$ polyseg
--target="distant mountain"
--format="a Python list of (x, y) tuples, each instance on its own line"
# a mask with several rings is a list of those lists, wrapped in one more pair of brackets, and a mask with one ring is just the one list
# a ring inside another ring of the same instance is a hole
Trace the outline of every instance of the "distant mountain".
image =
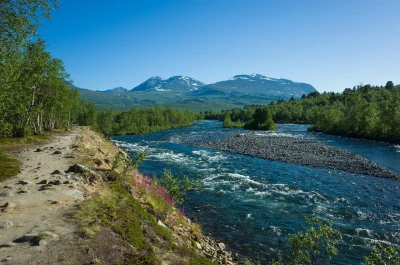
[(124, 93), (129, 91), (128, 89), (121, 87), (117, 87), (109, 90), (102, 91), (98, 91), (101, 92), (108, 93), (119, 94)]
[(160, 91), (164, 92), (166, 91), (183, 92), (193, 91), (203, 87), (205, 84), (193, 78), (185, 76), (174, 76), (164, 80), (160, 76), (156, 76), (150, 78), (136, 87), (131, 90), (132, 92), (145, 91)]
[(279, 79), (267, 77), (259, 74), (252, 74), (250, 75), (237, 75), (225, 81), (222, 81), (203, 87), (202, 91), (196, 91), (196, 95), (217, 94), (225, 93), (254, 94), (259, 94), (272, 96), (276, 96), (284, 98), (291, 97), (299, 98), (301, 95), (316, 91), (316, 89), (311, 85), (304, 83), (295, 82), (287, 79)]
[(184, 76), (174, 76), (167, 79), (163, 79), (158, 76), (151, 77), (139, 85), (130, 90), (122, 87), (118, 87), (104, 91), (96, 91), (79, 88), (69, 83), (66, 84), (71, 88), (78, 89), (83, 99), (93, 102), (99, 107), (103, 109), (112, 108), (116, 110), (125, 110), (134, 107), (146, 107), (159, 105), (190, 109), (197, 111), (230, 109), (251, 104), (267, 104), (272, 101), (276, 101), (281, 98), (287, 100), (292, 97), (299, 98), (304, 94), (308, 94), (317, 90), (309, 84), (296, 82), (285, 79), (279, 79), (267, 77), (259, 74), (246, 75), (242, 74), (233, 77), (228, 80), (222, 81), (207, 85), (200, 81), (190, 77)]

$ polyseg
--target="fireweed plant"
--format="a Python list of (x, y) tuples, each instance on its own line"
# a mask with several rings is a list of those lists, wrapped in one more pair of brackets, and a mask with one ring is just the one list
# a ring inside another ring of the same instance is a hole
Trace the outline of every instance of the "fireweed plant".
[[(142, 176), (134, 172), (132, 176), (132, 185), (137, 189), (141, 196), (145, 197), (147, 202), (152, 205), (153, 208), (156, 213), (160, 213), (167, 212), (175, 207), (177, 207), (183, 203), (185, 194), (190, 190), (194, 190), (199, 191), (200, 185), (199, 181), (191, 180), (185, 176), (181, 178), (177, 178), (172, 175), (171, 171), (166, 170), (159, 181), (154, 177), (150, 178), (146, 176)], [(179, 215), (183, 217), (184, 215), (184, 210), (183, 208), (179, 210)]]

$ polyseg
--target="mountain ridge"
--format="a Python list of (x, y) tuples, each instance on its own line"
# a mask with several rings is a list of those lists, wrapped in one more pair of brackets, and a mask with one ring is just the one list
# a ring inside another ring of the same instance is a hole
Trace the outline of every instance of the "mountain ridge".
[(101, 109), (112, 108), (119, 110), (125, 110), (134, 107), (147, 107), (159, 105), (189, 109), (197, 111), (230, 109), (252, 104), (267, 104), (272, 101), (276, 101), (280, 99), (288, 100), (292, 97), (299, 98), (304, 94), (317, 91), (313, 86), (307, 83), (296, 82), (288, 79), (267, 77), (260, 74), (243, 74), (236, 75), (228, 79), (209, 84), (206, 84), (194, 78), (182, 75), (174, 76), (164, 79), (159, 76), (153, 76), (131, 89), (122, 87), (118, 87), (104, 91), (97, 91), (80, 88), (72, 84), (66, 84), (72, 89), (78, 89), (83, 99), (93, 102)]

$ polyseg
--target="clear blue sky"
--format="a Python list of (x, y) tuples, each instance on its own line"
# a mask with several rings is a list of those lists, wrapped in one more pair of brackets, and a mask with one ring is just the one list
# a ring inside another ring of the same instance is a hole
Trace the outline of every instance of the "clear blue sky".
[(186, 75), (207, 83), (228, 79), (234, 75), (257, 73), (276, 78), (285, 78), (314, 85), (320, 91), (339, 91), (361, 83), (383, 85), (390, 79), (396, 84), (400, 84), (400, 0), (201, 0), (165, 0), (161, 1), (151, 0), (136, 1), (132, 0), (62, 0), (59, 10), (53, 11), (53, 22), (46, 22), (40, 32), (53, 56), (62, 59), (75, 84), (80, 87), (96, 90), (103, 90), (121, 86), (131, 89), (149, 77), (158, 75), (165, 78), (175, 75)]

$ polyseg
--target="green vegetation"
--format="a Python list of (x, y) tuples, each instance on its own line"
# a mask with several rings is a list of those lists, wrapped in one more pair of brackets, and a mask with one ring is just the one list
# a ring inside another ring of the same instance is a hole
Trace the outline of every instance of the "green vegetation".
[[(400, 142), (400, 86), (394, 86), (390, 80), (385, 86), (379, 86), (361, 85), (357, 86), (352, 89), (348, 88), (342, 93), (323, 93), (313, 92), (307, 95), (303, 95), (301, 99), (297, 100), (293, 98), (287, 101), (281, 99), (266, 106), (269, 110), (272, 116), (273, 121), (279, 123), (289, 123), (312, 124), (310, 130), (315, 130), (330, 134), (335, 134), (353, 137), (388, 141), (391, 142)], [(262, 107), (258, 105), (247, 106), (242, 109), (235, 109), (218, 113), (214, 112), (205, 112), (205, 119), (218, 119), (223, 122), (228, 115), (233, 123), (238, 121), (248, 123), (251, 119), (257, 109)]]
[(171, 171), (169, 170), (165, 170), (163, 176), (159, 181), (159, 182), (162, 186), (166, 188), (168, 194), (174, 202), (178, 204), (182, 204), (184, 201), (184, 196), (188, 191), (193, 190), (199, 190), (202, 184), (198, 181), (189, 179), (187, 176), (185, 176), (178, 178), (174, 177)]
[[(189, 223), (175, 207), (175, 202), (171, 199), (173, 195), (169, 195), (167, 189), (151, 179), (141, 175), (136, 170), (138, 165), (145, 157), (145, 152), (138, 155), (136, 159), (126, 165), (129, 158), (121, 152), (115, 157), (111, 171), (122, 175), (102, 187), (92, 198), (81, 203), (78, 210), (72, 213), (73, 220), (77, 220), (80, 227), (78, 232), (83, 239), (82, 248), (87, 250), (91, 240), (95, 240), (96, 234), (105, 229), (111, 229), (114, 233), (118, 234), (123, 241), (124, 246), (128, 246), (119, 254), (115, 264), (139, 264), (148, 265), (161, 264), (162, 259), (174, 260), (174, 264), (189, 264), (210, 265), (215, 264), (208, 259), (198, 254), (191, 245), (192, 241), (202, 236), (199, 225)], [(170, 185), (177, 199), (182, 198), (184, 192), (188, 190), (188, 185), (179, 185), (182, 183), (187, 184), (186, 181), (166, 181), (175, 185)], [(181, 234), (177, 237), (172, 235), (175, 226), (188, 232), (181, 239)], [(161, 220), (171, 228), (166, 228), (164, 224), (160, 224), (157, 220)], [(127, 177), (129, 173), (133, 174), (131, 183)], [(173, 179), (172, 174), (166, 174), (166, 178)]]
[(104, 190), (102, 194), (84, 202), (80, 206), (79, 210), (74, 213), (74, 217), (79, 220), (81, 227), (81, 234), (86, 237), (92, 237), (100, 229), (98, 220), (102, 224), (109, 227), (123, 238), (126, 243), (132, 245), (134, 249), (131, 254), (124, 262), (128, 264), (153, 264), (152, 262), (157, 260), (152, 246), (147, 242), (143, 232), (143, 227), (151, 227), (154, 231), (155, 235), (163, 239), (165, 248), (171, 244), (171, 232), (167, 229), (158, 225), (156, 219), (143, 208), (121, 184), (117, 183), (112, 183)]
[(78, 117), (78, 120), (85, 121), (88, 125), (92, 125), (105, 135), (107, 138), (113, 135), (136, 134), (142, 134), (160, 130), (185, 126), (191, 125), (198, 118), (194, 112), (186, 110), (177, 109), (173, 109), (169, 107), (135, 108), (132, 109), (126, 112), (116, 113), (112, 110), (100, 111), (98, 112), (94, 111), (93, 106), (89, 104), (89, 111), (82, 112)]
[(52, 133), (57, 133), (57, 130), (51, 133), (49, 132), (44, 132), (41, 134), (28, 136), (24, 138), (0, 138), (0, 182), (6, 179), (18, 174), (20, 170), (20, 162), (12, 156), (7, 155), (8, 152), (20, 150), (28, 146), (40, 144), (44, 143), (49, 140)]
[(232, 121), (230, 114), (227, 114), (225, 117), (225, 118), (223, 122), (223, 127), (226, 128), (241, 128), (245, 125), (244, 124), (241, 120), (239, 120), (235, 122)]
[(267, 107), (259, 106), (248, 106), (242, 109), (236, 109), (225, 111), (219, 113), (208, 111), (204, 112), (204, 119), (217, 119), (223, 122), (223, 128), (244, 128), (254, 130), (275, 130), (276, 126), (272, 118), (271, 110)]
[(5, 180), (6, 179), (16, 175), (19, 173), (20, 165), (19, 161), (16, 159), (8, 157), (3, 153), (0, 152), (0, 182)]
[[(299, 233), (289, 235), (289, 242), (291, 246), (291, 254), (287, 262), (283, 261), (282, 257), (271, 261), (269, 265), (281, 265), (285, 264), (296, 265), (306, 265), (329, 264), (332, 257), (338, 255), (338, 251), (336, 247), (342, 239), (342, 234), (338, 231), (332, 228), (332, 224), (329, 222), (325, 222), (315, 217), (306, 217), (306, 220), (310, 227), (304, 232), (297, 232)], [(400, 258), (399, 251), (394, 246), (388, 245), (377, 244), (376, 248), (372, 251), (370, 255), (364, 258), (364, 262), (368, 265), (395, 265), (400, 264)], [(246, 259), (245, 264), (249, 265), (261, 263), (253, 263)]]
[(328, 222), (324, 223), (320, 220), (314, 217), (310, 218), (306, 218), (307, 222), (311, 227), (305, 232), (300, 232), (290, 235), (289, 241), (292, 249), (291, 256), (291, 264), (308, 264), (312, 265), (319, 264), (327, 264), (333, 255), (338, 255), (336, 245), (342, 240), (342, 236), (340, 232), (332, 228), (332, 224)]
[(364, 262), (368, 265), (396, 265), (400, 264), (400, 255), (399, 250), (397, 250), (394, 246), (388, 245), (378, 244), (374, 250), (372, 251), (370, 255), (364, 258)]
[(30, 0), (20, 1), (5, 1), (0, 6), (0, 12), (2, 17), (0, 24), (0, 114), (0, 137), (23, 137), (33, 134), (38, 134), (44, 131), (50, 131), (56, 128), (67, 128), (71, 127), (77, 112), (79, 93), (75, 90), (71, 90), (64, 84), (63, 80), (67, 80), (68, 76), (60, 59), (53, 58), (46, 50), (45, 43), (37, 34), (37, 29), (40, 25), (41, 18), (50, 19), (50, 11), (57, 7), (58, 1), (48, 1), (42, 0), (36, 1)]
[(257, 108), (252, 116), (252, 119), (245, 123), (244, 128), (254, 130), (275, 130), (276, 126), (272, 119), (271, 113), (270, 112), (268, 108)]

